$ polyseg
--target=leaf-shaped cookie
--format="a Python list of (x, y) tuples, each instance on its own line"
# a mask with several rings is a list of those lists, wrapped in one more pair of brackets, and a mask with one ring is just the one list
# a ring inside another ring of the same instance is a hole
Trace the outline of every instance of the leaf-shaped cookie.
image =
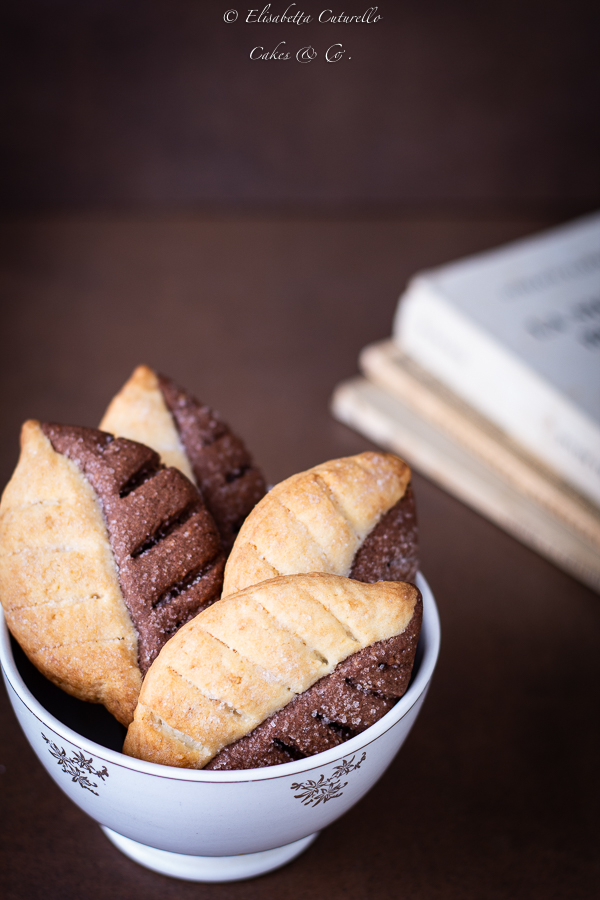
[(10, 629), (36, 666), (50, 679), (79, 698), (102, 703), (125, 725), (131, 720), (144, 673), (168, 637), (202, 608), (219, 598), (225, 559), (216, 526), (195, 486), (176, 468), (165, 468), (151, 448), (97, 430), (27, 421), (22, 429), (20, 461), (0, 503), (0, 595)]
[(418, 567), (418, 549), (415, 507), (410, 484), (410, 469), (401, 459), (389, 453), (366, 452), (355, 456), (330, 461), (293, 476), (277, 485), (259, 502), (242, 527), (227, 561), (223, 591), (224, 597), (255, 583), (281, 575), (314, 572), (323, 572), (347, 576), (366, 582), (398, 580), (413, 581)]
[(200, 403), (186, 391), (164, 376), (145, 366), (139, 366), (111, 402), (100, 424), (102, 430), (143, 443), (157, 451), (166, 464), (178, 468), (199, 487), (208, 508), (216, 521), (226, 553), (230, 549), (244, 519), (265, 493), (264, 479), (241, 441), (219, 417), (215, 411)]
[(281, 577), (257, 584), (221, 600), (188, 623), (163, 648), (146, 676), (123, 752), (139, 758), (168, 765), (198, 768), (245, 768), (277, 764), (325, 750), (364, 730), (391, 708), (407, 688), (420, 629), (422, 605), (418, 589), (401, 582), (367, 584), (332, 575), (316, 574)]

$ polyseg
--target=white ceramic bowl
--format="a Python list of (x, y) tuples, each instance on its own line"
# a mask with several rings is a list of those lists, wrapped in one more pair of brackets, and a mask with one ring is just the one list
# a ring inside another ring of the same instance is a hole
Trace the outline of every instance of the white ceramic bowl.
[(342, 815), (364, 795), (385, 771), (407, 736), (424, 701), (438, 657), (440, 641), (440, 625), (434, 598), (422, 575), (416, 579), (424, 600), (423, 625), (411, 683), (406, 693), (388, 714), (361, 734), (338, 746), (315, 756), (273, 767), (239, 771), (209, 771), (172, 768), (131, 758), (119, 753), (124, 731), (103, 708), (73, 699), (48, 682), (36, 671), (10, 637), (3, 617), (0, 630), (0, 659), (9, 697), (21, 726), (35, 753), (56, 783), (83, 810), (98, 822), (115, 845), (136, 861), (163, 874), (196, 881), (227, 881), (252, 877), (281, 866), (302, 852), (323, 828)]

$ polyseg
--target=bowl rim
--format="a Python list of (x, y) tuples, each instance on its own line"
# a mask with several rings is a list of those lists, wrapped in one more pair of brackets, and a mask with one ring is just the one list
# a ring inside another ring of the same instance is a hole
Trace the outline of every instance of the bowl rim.
[(10, 633), (0, 606), (0, 662), (4, 678), (25, 707), (45, 726), (63, 739), (106, 763), (136, 772), (174, 781), (205, 783), (235, 783), (274, 780), (319, 769), (338, 760), (340, 756), (349, 757), (371, 744), (403, 718), (418, 701), (428, 688), (439, 654), (441, 635), (440, 619), (434, 597), (424, 576), (419, 572), (415, 580), (423, 596), (423, 622), (421, 632), (423, 651), (418, 670), (407, 691), (389, 712), (363, 732), (343, 743), (315, 755), (275, 766), (241, 770), (219, 771), (173, 767), (140, 760), (110, 749), (77, 733), (46, 710), (27, 687), (16, 666), (10, 643)]

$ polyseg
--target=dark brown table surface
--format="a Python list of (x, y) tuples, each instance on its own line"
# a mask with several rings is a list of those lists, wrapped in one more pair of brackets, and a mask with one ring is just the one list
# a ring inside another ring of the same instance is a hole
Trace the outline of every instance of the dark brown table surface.
[[(598, 859), (599, 789), (598, 711), (600, 598), (417, 474), (414, 479), (420, 519), (423, 568), (437, 598), (442, 620), (442, 652), (428, 700), (404, 748), (370, 795), (323, 833), (308, 851), (289, 866), (251, 882), (209, 885), (178, 882), (145, 870), (118, 853), (93, 822), (69, 802), (39, 764), (22, 735), (3, 691), (0, 702), (1, 892), (4, 898), (231, 898), (391, 898), (590, 898), (600, 895)], [(358, 351), (366, 342), (388, 336), (398, 294), (413, 271), (520, 236), (553, 222), (538, 218), (339, 220), (332, 219), (120, 218), (106, 216), (23, 219), (3, 224), (0, 478), (4, 485), (16, 463), (19, 425), (27, 417), (95, 426), (107, 403), (137, 363), (146, 362), (172, 376), (214, 407), (242, 434), (272, 483), (328, 458), (360, 452), (372, 445), (331, 418), (327, 407), (334, 384), (355, 372)]]

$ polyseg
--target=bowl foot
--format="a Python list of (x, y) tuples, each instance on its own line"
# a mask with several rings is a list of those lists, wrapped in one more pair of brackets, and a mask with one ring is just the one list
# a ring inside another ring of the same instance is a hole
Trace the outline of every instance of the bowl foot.
[(102, 830), (112, 843), (127, 856), (145, 867), (165, 875), (185, 880), (203, 882), (224, 882), (248, 879), (267, 873), (288, 863), (302, 853), (319, 836), (317, 832), (292, 843), (265, 851), (228, 856), (215, 857), (188, 855), (153, 848), (121, 835), (105, 826), (101, 826)]

